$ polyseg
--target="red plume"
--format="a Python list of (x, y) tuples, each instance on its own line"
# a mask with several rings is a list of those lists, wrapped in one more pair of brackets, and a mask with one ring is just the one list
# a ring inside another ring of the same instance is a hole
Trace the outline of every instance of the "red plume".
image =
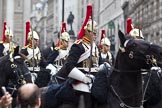
[(100, 44), (101, 46), (101, 41), (105, 36), (105, 30), (102, 30), (101, 33)]
[(56, 45), (56, 47), (59, 47), (60, 45), (60, 39), (58, 39)]
[(88, 4), (90, 5), (87, 5), (87, 10), (86, 17), (83, 24), (81, 29), (78, 35), (78, 39), (81, 39), (84, 35), (84, 28), (86, 25), (90, 17), (91, 19), (92, 17), (92, 4)]
[(3, 29), (3, 33), (2, 40), (4, 43), (6, 39), (5, 35), (5, 31), (7, 28), (7, 24), (5, 20), (4, 22)]
[[(64, 22), (62, 22), (62, 26), (61, 30), (60, 35), (64, 32), (67, 31), (66, 27), (66, 23)], [(60, 45), (60, 38), (59, 38), (56, 44), (56, 47), (59, 47)]]
[(28, 20), (26, 23), (26, 32), (25, 43), (25, 47), (28, 43), (28, 34), (30, 31), (30, 22)]
[(126, 34), (130, 34), (129, 33), (132, 29), (132, 18), (128, 18), (126, 24), (127, 25), (126, 28)]
[(100, 43), (98, 45), (99, 50), (101, 47), (101, 41), (105, 36), (105, 30), (102, 30), (101, 33)]
[(61, 33), (65, 32), (66, 30), (66, 23), (64, 22), (62, 22), (62, 26)]

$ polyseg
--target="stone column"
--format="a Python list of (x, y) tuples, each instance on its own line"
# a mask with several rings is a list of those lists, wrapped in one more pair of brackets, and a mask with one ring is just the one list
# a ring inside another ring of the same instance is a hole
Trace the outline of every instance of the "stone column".
[(1, 24), (0, 29), (0, 40), (2, 35), (3, 29), (3, 21), (2, 17), (3, 15), (2, 10), (3, 12), (2, 6), (3, 0), (0, 0), (0, 26)]
[(14, 30), (13, 31), (14, 25), (14, 0), (7, 0), (7, 4), (6, 13), (6, 19), (8, 27), (10, 27), (12, 30), (13, 32)]

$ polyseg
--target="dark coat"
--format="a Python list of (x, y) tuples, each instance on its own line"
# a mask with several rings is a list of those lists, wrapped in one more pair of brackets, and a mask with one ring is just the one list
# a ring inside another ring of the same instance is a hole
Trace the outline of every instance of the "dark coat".
[(109, 61), (109, 55), (107, 54), (106, 58), (102, 58), (101, 55), (101, 51), (99, 54), (99, 65), (103, 64), (105, 62), (110, 63), (112, 66), (114, 63), (114, 57), (112, 53), (111, 52), (112, 60), (113, 61)]
[(77, 43), (75, 43), (73, 44), (69, 52), (69, 55), (66, 61), (65, 62), (64, 66), (58, 71), (57, 75), (64, 78), (67, 78), (69, 74), (74, 67), (82, 67), (83, 65), (82, 61), (81, 63), (77, 63), (80, 57), (85, 51), (84, 47), (83, 46), (84, 43), (81, 41)]
[[(42, 56), (42, 54), (41, 54), (41, 58), (40, 58), (39, 63), (38, 63), (38, 59), (34, 61), (37, 62), (35, 64), (37, 64), (39, 66), (43, 68), (46, 68), (46, 66), (49, 64), (48, 62), (44, 59), (44, 57)], [(23, 49), (21, 49), (21, 51), (20, 51), (22, 54), (24, 54), (25, 56), (28, 56), (30, 54), (28, 53), (27, 47), (24, 47)], [(31, 65), (29, 64), (29, 66)], [(40, 52), (41, 53), (41, 52)], [(38, 63), (38, 64), (37, 63)]]
[(0, 43), (0, 57), (4, 56), (3, 52), (4, 48), (4, 47), (3, 43)]

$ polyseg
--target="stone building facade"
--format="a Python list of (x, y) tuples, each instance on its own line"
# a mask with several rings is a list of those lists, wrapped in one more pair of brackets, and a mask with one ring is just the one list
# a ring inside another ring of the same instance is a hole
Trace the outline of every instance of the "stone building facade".
[(31, 4), (31, 0), (0, 0), (0, 32), (1, 36), (0, 34), (1, 39), (0, 40), (2, 39), (3, 26), (3, 22), (5, 21), (7, 22), (7, 26), (11, 29), (12, 29), (14, 35), (14, 39), (13, 37), (15, 43), (16, 43), (22, 47), (24, 44), (25, 34), (24, 36), (25, 32), (25, 22), (28, 20), (30, 20)]
[(162, 0), (129, 0), (124, 3), (122, 7), (124, 11), (124, 14), (125, 22), (128, 17), (131, 17), (133, 20), (134, 25), (140, 25), (142, 29), (143, 34), (146, 39), (147, 40), (156, 43), (160, 45), (162, 44)]

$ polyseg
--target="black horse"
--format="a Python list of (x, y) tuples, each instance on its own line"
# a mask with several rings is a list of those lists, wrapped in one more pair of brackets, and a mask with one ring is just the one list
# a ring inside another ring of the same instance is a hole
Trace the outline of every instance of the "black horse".
[[(151, 67), (156, 66), (162, 67), (162, 47), (140, 39), (133, 39), (132, 37), (128, 36), (126, 37), (120, 30), (119, 32), (119, 37), (121, 44), (121, 45), (117, 54), (115, 65), (113, 68), (108, 67), (110, 68), (106, 71), (109, 73), (112, 71), (109, 70), (113, 69), (111, 75), (110, 74), (108, 78), (106, 78), (105, 82), (100, 82), (100, 84), (101, 88), (103, 84), (107, 84), (107, 88), (105, 92), (99, 91), (97, 92), (101, 92), (106, 94), (107, 98), (106, 103), (103, 104), (99, 103), (98, 104), (96, 108), (122, 108), (120, 107), (127, 108), (161, 108), (162, 106), (162, 98), (161, 100), (162, 95), (160, 83), (162, 79), (161, 77), (161, 79), (157, 76), (155, 72), (151, 71), (150, 70)], [(151, 86), (151, 82), (153, 86), (156, 82), (156, 84), (159, 90), (157, 94), (158, 98), (155, 97), (156, 101), (152, 104), (149, 103), (155, 99), (150, 94), (155, 91), (150, 91), (149, 89), (151, 88), (157, 91), (155, 87), (149, 87)], [(101, 78), (101, 73), (105, 74), (106, 77), (105, 69), (100, 69), (100, 70), (97, 75), (94, 84), (96, 83), (99, 78)], [(97, 100), (99, 102), (101, 98), (96, 97), (94, 93), (92, 93)], [(142, 74), (143, 72), (147, 72), (148, 76), (147, 75), (143, 76)], [(145, 80), (142, 78), (146, 77)], [(156, 79), (156, 81), (152, 81)]]
[[(17, 88), (26, 83), (32, 83), (31, 76), (31, 75), (27, 67), (24, 62), (24, 58), (19, 53), (19, 47), (16, 47), (13, 52), (12, 52), (7, 55), (0, 58), (0, 87), (5, 86), (7, 89), (7, 91), (11, 91), (10, 93), (12, 94)], [(0, 93), (1, 97), (3, 95), (0, 89)]]

